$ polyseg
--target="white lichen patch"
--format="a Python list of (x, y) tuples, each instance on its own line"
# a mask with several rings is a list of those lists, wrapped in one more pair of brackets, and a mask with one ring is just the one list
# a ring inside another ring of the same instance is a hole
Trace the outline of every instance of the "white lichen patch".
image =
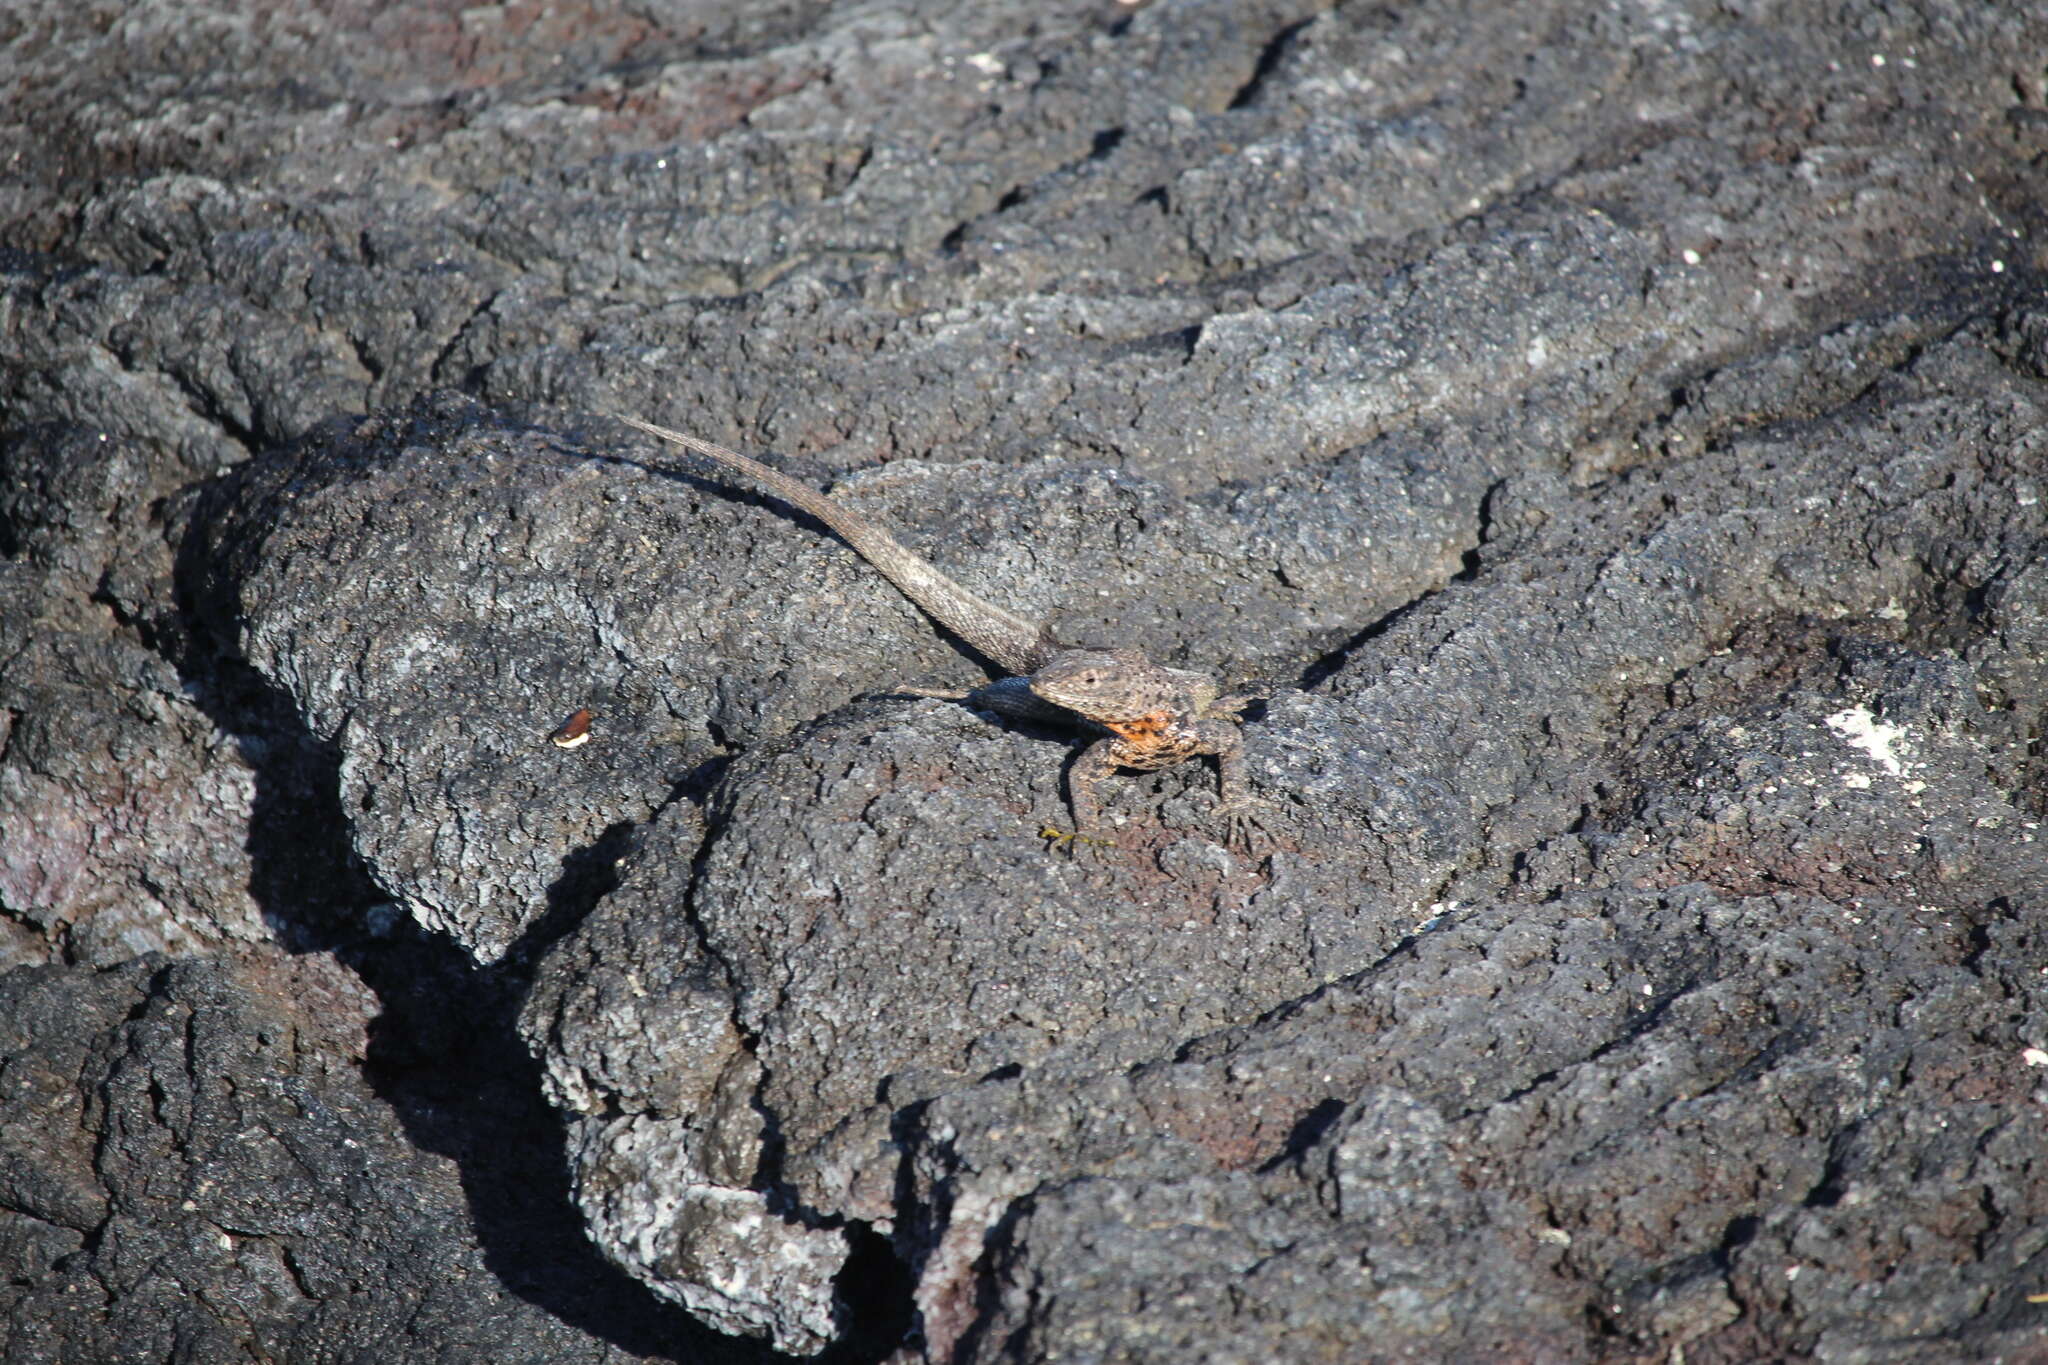
[[(1903, 776), (1906, 768), (1897, 753), (1896, 746), (1906, 733), (1903, 728), (1879, 721), (1867, 707), (1859, 705), (1826, 717), (1825, 723), (1843, 737), (1848, 746), (1861, 750), (1893, 776)], [(1853, 785), (1868, 785), (1851, 780)]]

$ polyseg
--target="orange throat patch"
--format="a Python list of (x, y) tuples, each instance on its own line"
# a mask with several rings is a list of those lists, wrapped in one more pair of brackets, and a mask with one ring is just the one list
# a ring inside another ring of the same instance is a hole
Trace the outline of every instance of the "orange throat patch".
[(1133, 748), (1140, 749), (1156, 748), (1162, 744), (1172, 713), (1166, 710), (1160, 710), (1126, 721), (1104, 722), (1105, 727)]

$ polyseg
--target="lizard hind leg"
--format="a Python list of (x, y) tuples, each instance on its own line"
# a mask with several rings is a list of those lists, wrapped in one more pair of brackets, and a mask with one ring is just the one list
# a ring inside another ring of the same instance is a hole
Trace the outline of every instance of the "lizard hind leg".
[[(908, 686), (895, 689), (901, 694), (953, 701), (1000, 718), (1070, 730), (1077, 722), (1093, 730), (1097, 728), (1067, 709), (1045, 700), (1031, 691), (1028, 678), (1014, 675), (971, 690), (929, 688)], [(1109, 739), (1101, 739), (1075, 758), (1068, 770), (1067, 779), (1070, 812), (1075, 816), (1071, 832), (1047, 825), (1039, 833), (1077, 858), (1087, 846), (1115, 843), (1100, 836), (1097, 784), (1116, 767), (1108, 755)]]

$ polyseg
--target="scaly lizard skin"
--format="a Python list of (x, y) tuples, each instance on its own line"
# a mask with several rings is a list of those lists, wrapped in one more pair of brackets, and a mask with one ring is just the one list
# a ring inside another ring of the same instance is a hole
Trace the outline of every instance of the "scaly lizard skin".
[(1214, 813), (1224, 819), (1231, 843), (1248, 847), (1252, 832), (1251, 800), (1245, 780), (1239, 714), (1253, 699), (1250, 695), (1222, 696), (1216, 681), (1202, 673), (1161, 667), (1132, 649), (1065, 647), (1045, 626), (982, 600), (871, 522), (820, 492), (744, 455), (707, 441), (630, 417), (620, 417), (627, 425), (697, 453), (754, 481), (828, 526), (930, 617), (1012, 675), (970, 694), (924, 693), (966, 699), (993, 710), (1030, 719), (1074, 722), (1104, 733), (1071, 764), (1067, 780), (1076, 841), (1099, 839), (1100, 779), (1119, 768), (1154, 772), (1205, 754), (1217, 758), (1220, 790)]

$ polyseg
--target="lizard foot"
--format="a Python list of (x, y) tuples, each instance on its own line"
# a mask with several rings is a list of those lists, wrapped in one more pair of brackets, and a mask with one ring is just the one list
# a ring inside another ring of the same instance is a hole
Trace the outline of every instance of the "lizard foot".
[(1243, 796), (1229, 801), (1221, 801), (1211, 810), (1212, 818), (1221, 821), (1224, 845), (1227, 849), (1253, 858), (1267, 841), (1266, 832), (1260, 817), (1261, 805), (1248, 796)]
[(1062, 846), (1071, 860), (1079, 861), (1084, 849), (1115, 850), (1121, 847), (1115, 840), (1096, 837), (1076, 831), (1066, 831), (1047, 825), (1040, 829), (1038, 836), (1049, 841), (1049, 848)]

